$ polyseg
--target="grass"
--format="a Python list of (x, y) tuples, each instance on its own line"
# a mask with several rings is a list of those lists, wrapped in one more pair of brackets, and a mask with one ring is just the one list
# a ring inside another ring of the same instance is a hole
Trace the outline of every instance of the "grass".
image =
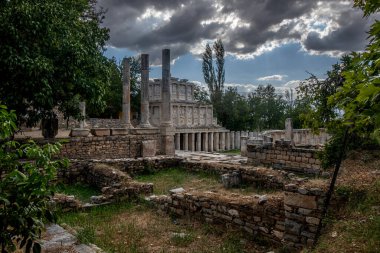
[(58, 184), (56, 192), (68, 195), (73, 195), (78, 199), (83, 202), (89, 202), (91, 196), (94, 196), (102, 194), (99, 190), (93, 187), (86, 185), (77, 183), (77, 184), (70, 185), (64, 184)]
[(146, 203), (141, 201), (136, 203), (126, 202), (104, 206), (100, 206), (92, 209), (87, 212), (77, 212), (60, 214), (59, 223), (65, 227), (69, 226), (77, 231), (77, 236), (82, 243), (93, 243), (107, 252), (130, 253), (143, 252), (169, 252), (220, 253), (257, 252), (255, 244), (242, 234), (229, 229), (228, 231), (223, 227), (214, 226), (200, 222), (196, 220), (182, 219), (176, 219), (174, 223), (168, 215), (160, 216)]
[(140, 175), (134, 178), (136, 180), (142, 182), (149, 182), (154, 184), (154, 194), (160, 195), (161, 194), (168, 194), (169, 190), (175, 188), (182, 187), (187, 190), (210, 191), (214, 191), (223, 193), (228, 192), (232, 193), (236, 193), (244, 195), (251, 195), (255, 193), (273, 192), (272, 190), (253, 187), (252, 185), (242, 185), (236, 188), (226, 189), (223, 186), (220, 181), (220, 176), (215, 174), (199, 173), (192, 173), (180, 168), (171, 168), (169, 169), (160, 171), (156, 173), (147, 175)]
[(241, 153), (240, 149), (233, 149), (235, 150), (231, 150), (219, 151), (217, 152), (224, 154), (238, 155), (242, 154)]
[(327, 229), (323, 233), (314, 252), (366, 252), (371, 253), (380, 252), (380, 180), (377, 180), (376, 182), (368, 187), (366, 191), (361, 190), (357, 190), (349, 186), (337, 187), (336, 194), (347, 201), (347, 204), (340, 210), (338, 214), (331, 214), (328, 220), (329, 222)]

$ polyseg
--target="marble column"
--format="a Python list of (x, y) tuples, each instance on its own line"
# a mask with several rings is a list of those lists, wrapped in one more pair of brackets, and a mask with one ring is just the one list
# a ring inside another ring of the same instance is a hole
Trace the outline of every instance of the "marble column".
[(235, 136), (235, 131), (232, 131), (230, 136), (231, 140), (230, 138), (231, 148), (232, 150), (236, 149)]
[(122, 111), (122, 124), (127, 128), (132, 128), (131, 122), (130, 119), (130, 111), (131, 107), (130, 102), (130, 66), (128, 61), (126, 57), (123, 60), (123, 73), (122, 78), (123, 86), (123, 90)]
[(235, 134), (235, 141), (236, 149), (239, 149), (240, 151), (241, 145), (240, 141), (241, 133), (240, 131), (236, 131)]
[(202, 137), (201, 139), (201, 133), (196, 133), (197, 142), (196, 145), (196, 151), (201, 151), (201, 143), (202, 145), (201, 141)]
[(141, 54), (141, 119), (139, 127), (143, 128), (147, 128), (151, 127), (150, 123), (149, 122), (149, 55), (147, 54)]
[(225, 135), (225, 148), (226, 150), (230, 150), (230, 132), (226, 132)]
[(162, 52), (162, 75), (161, 96), (161, 126), (170, 127), (172, 126), (172, 115), (171, 110), (172, 112), (171, 103), (171, 91), (170, 82), (171, 78), (170, 69), (170, 50), (168, 49), (163, 49)]
[(195, 133), (189, 133), (189, 150), (193, 152), (195, 151)]
[[(171, 84), (170, 61), (170, 49), (162, 49), (162, 72), (161, 95), (160, 118), (161, 150), (162, 154), (171, 155), (175, 155), (174, 146), (174, 138), (175, 128), (173, 127), (172, 118)], [(189, 147), (185, 145), (187, 149)]]
[(86, 125), (85, 121), (86, 111), (86, 102), (82, 101), (83, 102), (79, 102), (79, 107), (81, 115), (81, 118), (79, 123), (80, 125), (80, 129), (84, 129)]
[(214, 144), (213, 146), (214, 142), (213, 137), (213, 133), (211, 132), (212, 133), (208, 133), (208, 140), (209, 138), (208, 143), (209, 143), (208, 148), (209, 152), (213, 152), (214, 150)]
[(220, 148), (219, 137), (219, 132), (212, 133), (214, 134), (214, 149), (215, 151), (219, 151), (220, 150), (219, 146)]
[(189, 149), (188, 137), (188, 133), (184, 133), (183, 136), (183, 149), (184, 151), (188, 151)]
[(249, 132), (248, 135), (250, 138), (253, 137), (254, 137), (254, 132)]
[(180, 133), (176, 133), (175, 136), (175, 148), (176, 150), (180, 150), (180, 146), (181, 148), (180, 143)]
[(294, 145), (293, 131), (292, 118), (287, 118), (285, 121), (285, 140), (290, 140), (292, 145)]
[(223, 150), (221, 151), (225, 150), (225, 132), (221, 132), (220, 135), (220, 150)]
[(206, 132), (207, 133), (203, 133), (203, 150), (206, 152), (208, 152), (208, 133)]

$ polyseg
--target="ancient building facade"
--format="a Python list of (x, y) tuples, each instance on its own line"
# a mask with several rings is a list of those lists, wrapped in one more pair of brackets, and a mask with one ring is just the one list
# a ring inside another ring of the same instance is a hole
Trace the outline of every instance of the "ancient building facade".
[[(195, 84), (190, 82), (186, 79), (182, 79), (171, 77), (170, 82), (171, 96), (170, 100), (172, 124), (175, 129), (175, 148), (178, 150), (201, 151), (210, 151), (208, 152), (223, 150), (234, 149), (235, 147), (231, 140), (231, 133), (226, 129), (218, 125), (216, 118), (213, 114), (213, 109), (212, 105), (202, 104), (194, 100), (194, 94)], [(161, 124), (161, 111), (162, 98), (161, 94), (162, 88), (161, 89), (162, 79), (149, 80), (149, 118), (150, 124), (154, 127), (159, 127)]]

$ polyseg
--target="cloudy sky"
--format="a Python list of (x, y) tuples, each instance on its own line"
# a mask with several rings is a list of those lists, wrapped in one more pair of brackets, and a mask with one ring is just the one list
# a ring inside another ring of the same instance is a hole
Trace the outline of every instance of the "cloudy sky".
[(162, 48), (170, 48), (173, 60), (172, 76), (204, 83), (201, 68), (201, 55), (207, 43), (212, 43), (218, 38), (222, 39), (227, 54), (225, 66), (226, 70), (226, 85), (237, 86), (240, 91), (252, 90), (256, 85), (270, 83), (277, 87), (292, 87), (300, 80), (308, 78), (308, 71), (322, 78), (331, 65), (337, 62), (342, 54), (364, 49), (368, 30), (374, 18), (362, 18), (362, 11), (352, 8), (352, 1), (338, 0), (325, 0), (321, 1), (311, 0), (99, 0), (97, 4), (107, 10), (103, 25), (110, 29), (110, 38), (105, 54), (109, 57), (115, 57), (119, 60), (126, 56), (133, 56), (142, 53), (149, 53), (152, 66), (150, 77), (159, 78), (161, 73), (160, 65)]

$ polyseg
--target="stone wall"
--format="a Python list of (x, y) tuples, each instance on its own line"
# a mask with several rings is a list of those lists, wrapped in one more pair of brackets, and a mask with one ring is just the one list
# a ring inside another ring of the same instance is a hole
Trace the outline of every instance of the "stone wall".
[(153, 196), (149, 199), (154, 202), (161, 212), (174, 214), (180, 216), (188, 215), (198, 217), (209, 223), (221, 224), (227, 227), (235, 227), (240, 229), (253, 235), (259, 234), (279, 243), (282, 240), (285, 227), (284, 205), (282, 196), (275, 197), (271, 197), (265, 202), (259, 204), (259, 197), (247, 197), (239, 196), (239, 198), (222, 196), (209, 192), (202, 193), (186, 192), (173, 192), (169, 195)]
[(326, 184), (322, 187), (305, 186), (298, 186), (294, 184), (285, 185), (284, 199), (285, 217), (285, 233), (284, 238), (285, 244), (293, 248), (297, 248), (299, 249), (305, 246), (305, 245), (309, 247), (313, 245), (316, 239), (316, 235), (317, 229), (321, 221), (322, 211), (326, 195)]
[[(314, 134), (311, 129), (294, 129), (292, 130), (293, 136), (293, 140), (295, 145), (319, 145), (324, 144), (329, 140), (330, 136), (326, 131), (325, 129), (319, 129), (319, 134)], [(269, 130), (262, 133), (263, 136), (267, 136), (271, 138), (272, 138), (274, 144), (277, 141), (282, 139), (287, 140), (286, 135), (286, 131), (284, 130)]]
[(280, 169), (309, 174), (319, 174), (321, 170), (321, 163), (318, 157), (318, 150), (310, 148), (296, 148), (291, 146), (290, 142), (282, 141), (276, 141), (275, 144), (269, 143), (264, 144), (260, 145), (253, 143), (252, 144), (248, 142), (247, 147), (247, 155), (248, 159), (247, 163), (254, 165), (261, 165), (270, 166), (276, 169)]
[(133, 158), (142, 156), (142, 142), (146, 140), (156, 140), (157, 149), (157, 154), (159, 154), (161, 142), (160, 134), (145, 134), (143, 135), (108, 136), (94, 137), (74, 137), (65, 139), (61, 151), (60, 156), (72, 159), (110, 159)]

